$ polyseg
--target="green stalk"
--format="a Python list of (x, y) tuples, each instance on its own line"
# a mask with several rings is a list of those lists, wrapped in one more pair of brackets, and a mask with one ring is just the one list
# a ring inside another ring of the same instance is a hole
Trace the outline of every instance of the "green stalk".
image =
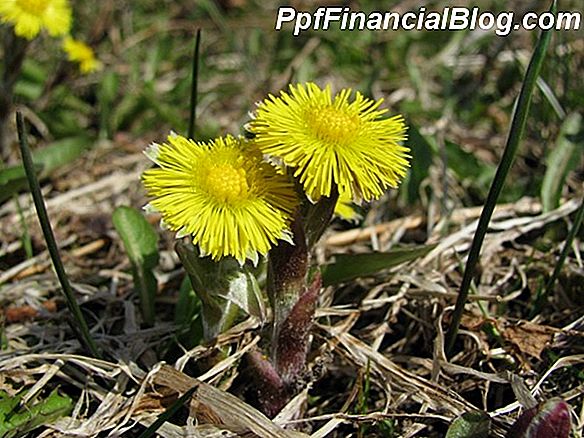
[(25, 129), (25, 125), (21, 112), (16, 112), (16, 119), (20, 148), (26, 174), (38, 217), (51, 259), (64, 294), (69, 310), (73, 316), (75, 323), (70, 324), (73, 331), (81, 343), (91, 354), (94, 358), (102, 358), (94, 341), (91, 336), (86, 322), (79, 306), (75, 299), (73, 292), (63, 266), (46, 209), (38, 180), (36, 175), (30, 150), (28, 144)]
[(195, 132), (196, 114), (196, 110), (198, 99), (198, 77), (199, 65), (200, 49), (201, 29), (197, 29), (195, 41), (195, 45), (193, 57), (192, 72), (192, 80), (190, 102), (190, 109), (188, 131), (187, 137), (193, 140)]
[(24, 214), (17, 195), (15, 194), (13, 197), (15, 202), (20, 221), (22, 232), (21, 241), (27, 258), (30, 259), (33, 257), (33, 253), (32, 242), (29, 231)]
[(546, 303), (551, 292), (552, 288), (560, 273), (572, 243), (575, 237), (578, 233), (584, 217), (584, 197), (577, 212), (573, 225), (570, 230), (565, 242), (558, 260), (555, 265), (554, 271), (546, 284), (542, 293), (537, 296), (530, 313), (530, 318), (532, 318), (539, 314), (542, 308)]
[[(465, 271), (453, 314), (451, 324), (447, 334), (445, 343), (447, 354), (452, 351), (464, 309), (484, 238), (497, 201), (505, 182), (506, 177), (512, 165), (524, 131), (533, 93), (552, 34), (550, 30), (542, 32), (530, 61), (515, 109), (505, 149), (489, 191), (487, 199), (481, 214), (468, 257)], [(557, 3), (553, 0), (550, 10), (555, 16), (557, 9)]]

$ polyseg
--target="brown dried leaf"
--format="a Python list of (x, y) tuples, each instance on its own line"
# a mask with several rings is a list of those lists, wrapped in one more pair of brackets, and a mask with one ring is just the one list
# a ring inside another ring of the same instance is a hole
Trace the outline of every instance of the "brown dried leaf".
[[(38, 317), (40, 313), (37, 309), (29, 305), (22, 305), (24, 306), (12, 307), (7, 308), (4, 312), (6, 323), (16, 323), (34, 319)], [(51, 299), (51, 300), (44, 301), (42, 305), (44, 309), (51, 313), (57, 312), (57, 306), (56, 301)]]
[(194, 386), (198, 387), (193, 396), (194, 402), (204, 405), (204, 415), (206, 421), (220, 421), (222, 425), (229, 425), (229, 429), (242, 435), (247, 433), (251, 433), (260, 438), (293, 438), (307, 435), (283, 429), (271, 421), (261, 413), (233, 395), (216, 388), (201, 381), (190, 377), (165, 364), (154, 377), (154, 383), (164, 387), (170, 388), (182, 394)]
[(502, 336), (511, 343), (520, 351), (528, 355), (539, 359), (542, 351), (551, 343), (553, 335), (558, 332), (558, 329), (548, 326), (541, 325), (525, 321), (516, 324), (507, 326), (502, 333)]

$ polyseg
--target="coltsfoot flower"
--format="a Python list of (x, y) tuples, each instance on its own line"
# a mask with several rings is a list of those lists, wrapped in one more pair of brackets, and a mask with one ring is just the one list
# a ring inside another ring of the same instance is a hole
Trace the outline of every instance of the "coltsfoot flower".
[(97, 60), (93, 51), (87, 44), (67, 36), (63, 41), (63, 49), (66, 53), (69, 61), (75, 62), (79, 63), (79, 70), (85, 75), (102, 68), (101, 61)]
[(406, 139), (404, 118), (400, 115), (389, 118), (381, 118), (388, 110), (379, 108), (383, 100), (374, 101), (357, 92), (353, 100), (351, 89), (343, 89), (333, 97), (329, 85), (323, 90), (313, 83), (290, 85), (289, 93), (282, 91), (279, 96), (271, 95), (257, 106), (255, 118), (248, 124), (262, 153), (281, 159), (285, 165), (294, 168), (294, 176), (298, 177), (310, 199), (316, 201), (322, 196), (330, 196), (333, 184), (337, 185), (340, 193), (349, 193), (353, 200), (357, 202), (379, 198), (388, 187), (396, 187), (404, 176), (409, 165), (409, 149), (399, 143)]
[(159, 167), (144, 171), (142, 179), (148, 194), (154, 198), (149, 205), (161, 213), (164, 223), (179, 236), (191, 235), (203, 254), (209, 254), (214, 260), (233, 255), (241, 264), (247, 259), (257, 262), (258, 254), (265, 255), (278, 239), (291, 240), (289, 224), (297, 202), (292, 183), (285, 176), (278, 173), (274, 167), (262, 160), (262, 155), (253, 143), (229, 136), (204, 143), (191, 140), (176, 134), (170, 134), (167, 143), (153, 145), (145, 152)]
[(51, 36), (59, 36), (68, 34), (70, 30), (72, 17), (72, 12), (68, 0), (0, 0), (0, 21), (4, 23), (8, 23), (13, 25), (15, 34), (26, 39), (30, 40), (36, 37), (43, 28), (46, 29)]

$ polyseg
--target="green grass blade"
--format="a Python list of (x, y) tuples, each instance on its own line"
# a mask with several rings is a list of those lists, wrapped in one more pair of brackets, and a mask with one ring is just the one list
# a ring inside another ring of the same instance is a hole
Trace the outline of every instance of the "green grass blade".
[(558, 207), (561, 196), (563, 186), (570, 171), (574, 170), (578, 166), (579, 160), (584, 152), (584, 125), (582, 122), (582, 116), (578, 113), (572, 113), (563, 121), (555, 147), (551, 150), (547, 159), (547, 167), (541, 187), (541, 199), (544, 212), (548, 212)]
[(158, 417), (142, 434), (140, 434), (138, 438), (150, 438), (154, 436), (159, 428), (167, 421), (186, 403), (187, 403), (198, 388), (198, 385), (195, 385), (179, 398), (161, 414)]
[(536, 300), (530, 314), (530, 318), (532, 318), (539, 313), (547, 301), (548, 297), (551, 292), (552, 288), (560, 273), (571, 246), (573, 240), (578, 233), (584, 217), (584, 197), (577, 212), (577, 213), (573, 224), (566, 239), (558, 260), (555, 265), (554, 270), (544, 289), (543, 293), (537, 296)]
[[(446, 349), (448, 353), (452, 351), (468, 295), (483, 241), (496, 204), (504, 184), (507, 175), (512, 165), (520, 143), (525, 127), (533, 93), (546, 53), (552, 34), (551, 30), (542, 32), (528, 66), (513, 116), (504, 152), (489, 191), (486, 202), (482, 211), (469, 253), (464, 274), (449, 330), (446, 336)], [(550, 10), (555, 16), (557, 9), (557, 3), (553, 0)]]
[(62, 288), (68, 308), (75, 321), (71, 326), (73, 331), (81, 343), (89, 351), (91, 355), (97, 358), (101, 357), (95, 343), (90, 334), (88, 326), (84, 318), (80, 308), (75, 298), (61, 259), (46, 209), (31, 154), (26, 137), (24, 120), (21, 113), (17, 111), (16, 119), (19, 141), (23, 162), (37, 214), (50, 256), (58, 278)]
[(199, 67), (200, 49), (201, 29), (197, 29), (195, 41), (195, 45), (193, 57), (192, 72), (192, 78), (190, 102), (190, 111), (187, 137), (193, 139), (195, 134), (196, 114), (196, 110), (198, 99), (198, 77)]

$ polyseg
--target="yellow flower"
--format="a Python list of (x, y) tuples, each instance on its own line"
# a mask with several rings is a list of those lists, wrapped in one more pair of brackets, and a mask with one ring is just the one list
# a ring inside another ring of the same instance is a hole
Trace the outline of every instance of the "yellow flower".
[(352, 202), (351, 194), (349, 192), (345, 192), (340, 194), (334, 209), (334, 214), (344, 220), (350, 222), (356, 222), (363, 218), (356, 209)]
[(16, 35), (30, 40), (37, 36), (41, 29), (45, 28), (51, 36), (55, 36), (66, 35), (70, 29), (72, 12), (68, 0), (0, 0), (0, 22), (14, 24), (14, 31)]
[(283, 175), (277, 173), (274, 167), (262, 160), (262, 155), (252, 143), (229, 136), (205, 143), (197, 142), (172, 133), (168, 138), (168, 143), (152, 145), (145, 153), (160, 167), (145, 171), (142, 178), (149, 195), (155, 198), (148, 204), (162, 214), (163, 222), (180, 236), (191, 235), (203, 254), (210, 254), (214, 260), (233, 255), (242, 264), (247, 257), (256, 264), (259, 254), (265, 255), (278, 239), (292, 241), (288, 226), (297, 202), (292, 183)]
[(289, 86), (290, 94), (282, 91), (278, 97), (271, 95), (258, 106), (255, 117), (249, 124), (251, 132), (255, 134), (256, 143), (263, 153), (279, 158), (288, 166), (295, 168), (294, 176), (299, 178), (307, 195), (315, 202), (322, 196), (330, 196), (333, 184), (338, 185), (340, 193), (349, 192), (356, 202), (379, 198), (388, 187), (396, 187), (405, 175), (409, 162), (408, 148), (400, 144), (406, 137), (406, 127), (402, 116), (381, 118), (388, 110), (379, 108), (383, 100), (374, 101), (357, 92), (354, 100), (350, 101), (351, 89), (343, 89), (332, 98), (329, 85), (323, 90), (313, 83)]
[(100, 61), (96, 59), (93, 51), (89, 46), (82, 42), (67, 36), (63, 41), (63, 48), (67, 55), (69, 61), (70, 61), (79, 63), (80, 73), (87, 74), (102, 68), (102, 65)]

